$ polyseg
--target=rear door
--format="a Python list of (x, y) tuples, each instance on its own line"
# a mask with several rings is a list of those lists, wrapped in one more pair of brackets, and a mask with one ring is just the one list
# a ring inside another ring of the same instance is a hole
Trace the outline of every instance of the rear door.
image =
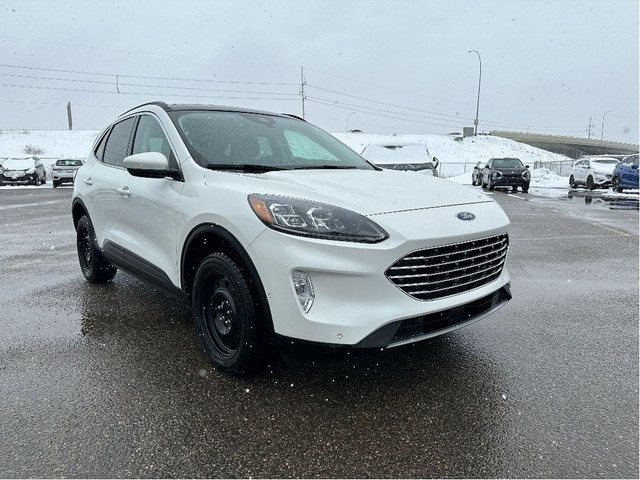
[(103, 248), (110, 242), (121, 244), (122, 240), (121, 221), (118, 210), (118, 198), (120, 194), (118, 190), (124, 182), (128, 174), (124, 168), (123, 160), (130, 150), (131, 136), (134, 124), (134, 118), (130, 117), (114, 125), (98, 145), (92, 154), (95, 161), (88, 162), (86, 168), (83, 169), (81, 177), (75, 180), (84, 183), (83, 187), (86, 193), (83, 197), (94, 227), (99, 246)]

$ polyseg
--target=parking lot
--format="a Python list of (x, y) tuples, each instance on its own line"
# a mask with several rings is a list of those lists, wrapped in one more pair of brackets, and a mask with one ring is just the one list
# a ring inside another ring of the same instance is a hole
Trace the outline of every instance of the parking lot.
[(4, 432), (0, 447), (0, 477), (581, 477), (638, 478), (638, 202), (623, 206), (598, 194), (588, 202), (582, 191), (560, 198), (492, 192), (512, 221), (508, 266), (512, 279), (513, 300), (491, 317), (456, 332), (421, 343), (369, 355), (304, 363), (275, 359), (251, 379), (234, 379), (216, 372), (201, 351), (187, 305), (179, 303), (120, 271), (112, 283), (98, 286), (86, 283), (79, 270), (70, 211), (71, 188), (12, 188), (0, 190), (0, 421)]

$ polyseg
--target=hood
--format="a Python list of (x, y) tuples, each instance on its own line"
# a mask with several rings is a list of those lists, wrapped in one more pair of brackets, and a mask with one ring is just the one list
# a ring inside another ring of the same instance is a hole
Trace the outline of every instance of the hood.
[[(241, 174), (245, 179), (242, 185), (243, 189), (251, 188), (251, 193), (279, 195), (312, 200), (343, 207), (364, 215), (369, 215), (419, 209), (487, 202), (494, 202), (489, 197), (475, 190), (444, 179), (412, 172), (385, 170), (380, 171), (368, 170), (293, 170), (254, 175)], [(251, 185), (247, 185), (247, 177), (252, 177)]]

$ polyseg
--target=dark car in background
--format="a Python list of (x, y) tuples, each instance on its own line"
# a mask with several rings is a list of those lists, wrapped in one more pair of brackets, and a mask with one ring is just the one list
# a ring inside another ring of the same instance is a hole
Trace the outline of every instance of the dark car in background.
[(483, 162), (480, 161), (476, 163), (472, 172), (472, 184), (473, 186), (480, 185), (482, 181), (482, 170), (484, 166)]
[(483, 170), (482, 181), (482, 187), (492, 190), (497, 187), (509, 187), (515, 192), (519, 186), (525, 194), (528, 192), (530, 184), (531, 174), (529, 170), (529, 165), (525, 166), (520, 159), (516, 158), (504, 157), (506, 158), (491, 158)]
[(55, 188), (64, 183), (68, 183), (73, 184), (74, 178), (77, 171), (84, 163), (82, 159), (60, 159), (53, 165), (52, 172), (53, 187)]
[(611, 184), (612, 188), (615, 192), (622, 193), (623, 189), (640, 189), (638, 168), (639, 166), (639, 154), (624, 157), (615, 167), (612, 176)]
[(5, 185), (9, 184), (16, 185), (40, 185), (46, 183), (46, 171), (44, 166), (40, 160), (36, 157), (13, 157), (5, 160), (0, 168), (0, 185)]

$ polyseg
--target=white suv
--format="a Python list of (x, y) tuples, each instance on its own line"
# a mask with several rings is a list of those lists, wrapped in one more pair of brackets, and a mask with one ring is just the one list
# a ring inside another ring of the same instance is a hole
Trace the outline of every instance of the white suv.
[(156, 102), (127, 111), (99, 135), (86, 163), (78, 171), (72, 206), (81, 270), (88, 281), (97, 283), (111, 280), (119, 268), (192, 303), (195, 323), (205, 351), (220, 371), (242, 375), (258, 365), (271, 338), (281, 345), (296, 343), (358, 348), (384, 348), (414, 342), (454, 330), (490, 314), (511, 298), (508, 273), (504, 267), (508, 245), (508, 219), (500, 207), (485, 195), (439, 178), (377, 168), (327, 133), (294, 116), (212, 106), (172, 105)]
[(576, 161), (571, 170), (569, 181), (569, 187), (574, 188), (580, 185), (585, 185), (588, 189), (593, 190), (598, 187), (605, 188), (610, 187), (614, 168), (619, 162), (616, 158), (603, 156), (599, 157), (582, 158)]

